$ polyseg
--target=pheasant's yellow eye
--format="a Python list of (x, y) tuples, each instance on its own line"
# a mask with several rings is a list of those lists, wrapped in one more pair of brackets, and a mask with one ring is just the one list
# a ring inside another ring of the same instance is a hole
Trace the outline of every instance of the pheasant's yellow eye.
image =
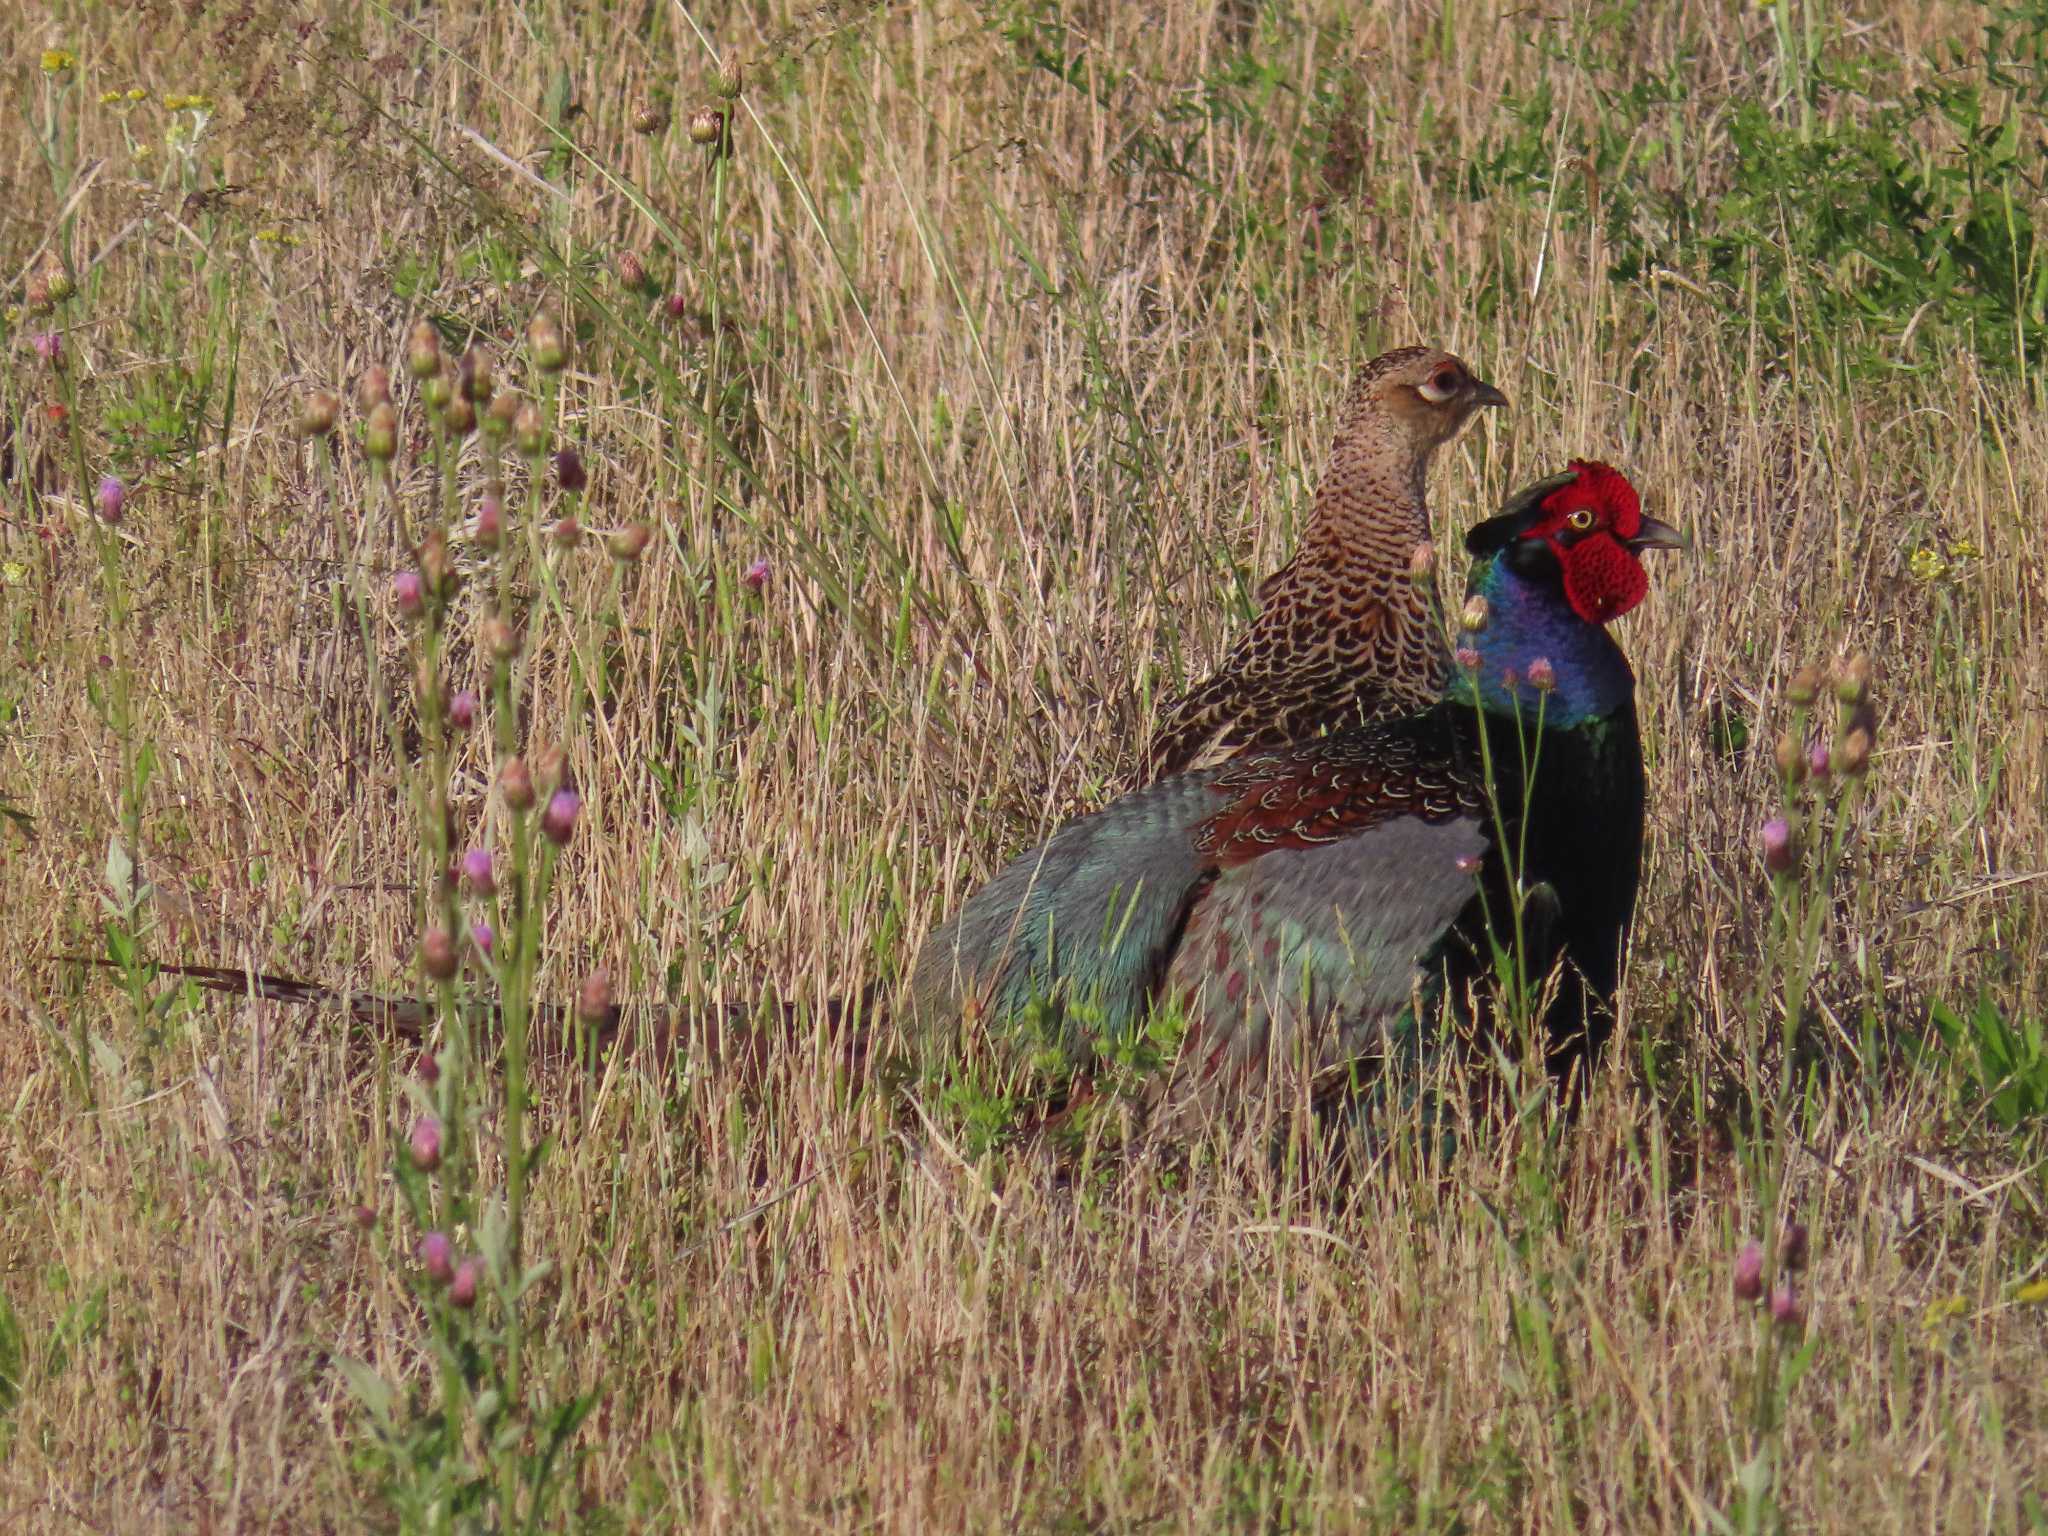
[(1584, 531), (1592, 528), (1595, 522), (1595, 517), (1592, 511), (1585, 509), (1581, 509), (1570, 513), (1566, 520), (1569, 526), (1575, 530)]

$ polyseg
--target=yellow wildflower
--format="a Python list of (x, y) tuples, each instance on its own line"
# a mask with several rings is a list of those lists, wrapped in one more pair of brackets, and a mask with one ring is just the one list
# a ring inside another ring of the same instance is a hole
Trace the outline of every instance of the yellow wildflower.
[(132, 103), (139, 103), (148, 100), (148, 92), (140, 87), (131, 87), (125, 94), (128, 101)]
[(1939, 580), (1948, 573), (1948, 564), (1932, 546), (1922, 546), (1915, 550), (1909, 560), (1909, 573), (1917, 582), (1930, 583)]
[(40, 58), (40, 67), (45, 74), (53, 76), (64, 74), (72, 70), (76, 64), (75, 56), (67, 50), (59, 49), (49, 49), (42, 51)]
[(1975, 541), (1965, 538), (1952, 542), (1949, 549), (1949, 555), (1952, 560), (1964, 561), (1978, 558), (1981, 552)]
[(1923, 1314), (1922, 1327), (1929, 1331), (1937, 1330), (1945, 1324), (1967, 1315), (1969, 1309), (1965, 1300), (1958, 1295), (1931, 1302)]
[(2041, 1278), (2030, 1282), (2018, 1288), (2014, 1294), (2014, 1300), (2019, 1303), (2033, 1305), (2048, 1304), (2048, 1278)]
[(122, 92), (115, 90), (110, 90), (101, 93), (99, 97), (99, 105), (108, 106), (119, 104), (125, 99)]

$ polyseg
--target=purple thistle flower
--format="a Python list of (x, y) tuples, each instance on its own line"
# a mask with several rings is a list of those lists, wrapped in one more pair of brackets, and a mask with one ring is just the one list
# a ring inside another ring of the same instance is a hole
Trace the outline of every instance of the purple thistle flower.
[(564, 448), (555, 455), (555, 467), (558, 484), (565, 493), (575, 494), (584, 491), (587, 486), (587, 473), (579, 453), (573, 448)]
[(424, 584), (419, 572), (406, 570), (393, 574), (391, 585), (394, 602), (400, 614), (409, 619), (414, 619), (420, 616), (424, 608)]
[(32, 340), (33, 347), (40, 360), (54, 367), (61, 365), (63, 349), (62, 334), (55, 331), (36, 333)]
[(1805, 1310), (1792, 1286), (1788, 1283), (1776, 1287), (1772, 1293), (1769, 1305), (1772, 1318), (1777, 1324), (1789, 1328), (1801, 1327), (1805, 1320)]
[(462, 879), (472, 891), (484, 895), (491, 894), (495, 888), (492, 856), (489, 850), (479, 847), (473, 847), (464, 853), (461, 863)]
[(471, 924), (470, 932), (473, 943), (480, 954), (487, 958), (492, 955), (494, 947), (494, 931), (489, 923), (480, 920)]
[(453, 1305), (461, 1309), (469, 1309), (476, 1300), (481, 1263), (477, 1258), (471, 1257), (464, 1260), (455, 1267), (450, 1285), (449, 1298)]
[(446, 1233), (432, 1230), (422, 1238), (418, 1246), (418, 1256), (430, 1279), (437, 1284), (446, 1284), (453, 1278), (452, 1244)]
[(449, 701), (448, 712), (449, 720), (457, 729), (466, 731), (473, 726), (480, 701), (478, 693), (472, 689), (464, 689), (453, 695)]
[(438, 1118), (428, 1115), (419, 1118), (413, 1126), (409, 1140), (411, 1157), (415, 1166), (422, 1171), (431, 1172), (440, 1164), (442, 1153), (442, 1133)]
[(98, 504), (102, 520), (110, 525), (120, 524), (123, 516), (126, 495), (124, 483), (117, 476), (107, 475), (100, 481), (98, 491)]
[(771, 576), (772, 570), (770, 563), (766, 558), (755, 559), (742, 574), (742, 582), (751, 590), (758, 593), (764, 588)]
[(1478, 650), (1468, 646), (1461, 646), (1454, 652), (1454, 658), (1459, 666), (1468, 671), (1477, 671), (1481, 660)]
[(1732, 1282), (1733, 1293), (1738, 1301), (1755, 1302), (1763, 1295), (1763, 1254), (1761, 1246), (1754, 1238), (1742, 1244), (1735, 1259)]
[(1832, 765), (1831, 753), (1828, 743), (1822, 739), (1816, 739), (1810, 746), (1808, 756), (1809, 767), (1814, 778), (1824, 780), (1830, 776)]
[(1794, 860), (1792, 835), (1789, 823), (1785, 818), (1777, 817), (1764, 822), (1760, 835), (1765, 866), (1774, 875), (1783, 874), (1790, 870)]
[(1527, 671), (1527, 680), (1531, 687), (1542, 693), (1549, 693), (1555, 689), (1557, 682), (1554, 666), (1547, 657), (1539, 656), (1530, 662)]
[(580, 797), (573, 789), (561, 788), (552, 795), (542, 813), (541, 824), (543, 833), (559, 847), (566, 844), (573, 832), (581, 807)]

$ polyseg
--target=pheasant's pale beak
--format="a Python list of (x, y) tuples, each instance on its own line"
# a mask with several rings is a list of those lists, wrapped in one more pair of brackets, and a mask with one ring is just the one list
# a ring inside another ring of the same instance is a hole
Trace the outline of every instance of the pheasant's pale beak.
[(1624, 541), (1633, 552), (1651, 548), (1674, 549), (1686, 549), (1691, 547), (1691, 540), (1677, 528), (1650, 517), (1642, 516), (1637, 534)]
[(1496, 387), (1484, 381), (1473, 379), (1472, 403), (1476, 407), (1493, 407), (1506, 408), (1509, 404), (1508, 398)]

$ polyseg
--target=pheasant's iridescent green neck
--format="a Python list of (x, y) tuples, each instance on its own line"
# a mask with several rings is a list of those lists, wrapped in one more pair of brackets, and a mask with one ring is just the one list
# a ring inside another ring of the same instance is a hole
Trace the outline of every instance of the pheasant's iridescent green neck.
[[(1625, 657), (1603, 627), (1587, 622), (1573, 611), (1556, 578), (1531, 577), (1513, 570), (1502, 553), (1477, 564), (1469, 581), (1466, 621), (1479, 623), (1458, 633), (1459, 662), (1449, 693), (1470, 702), (1475, 693), (1485, 710), (1535, 721), (1539, 710), (1545, 727), (1562, 729), (1615, 714), (1633, 699), (1634, 676)], [(1550, 681), (1547, 691), (1530, 680), (1533, 669), (1539, 682)]]

